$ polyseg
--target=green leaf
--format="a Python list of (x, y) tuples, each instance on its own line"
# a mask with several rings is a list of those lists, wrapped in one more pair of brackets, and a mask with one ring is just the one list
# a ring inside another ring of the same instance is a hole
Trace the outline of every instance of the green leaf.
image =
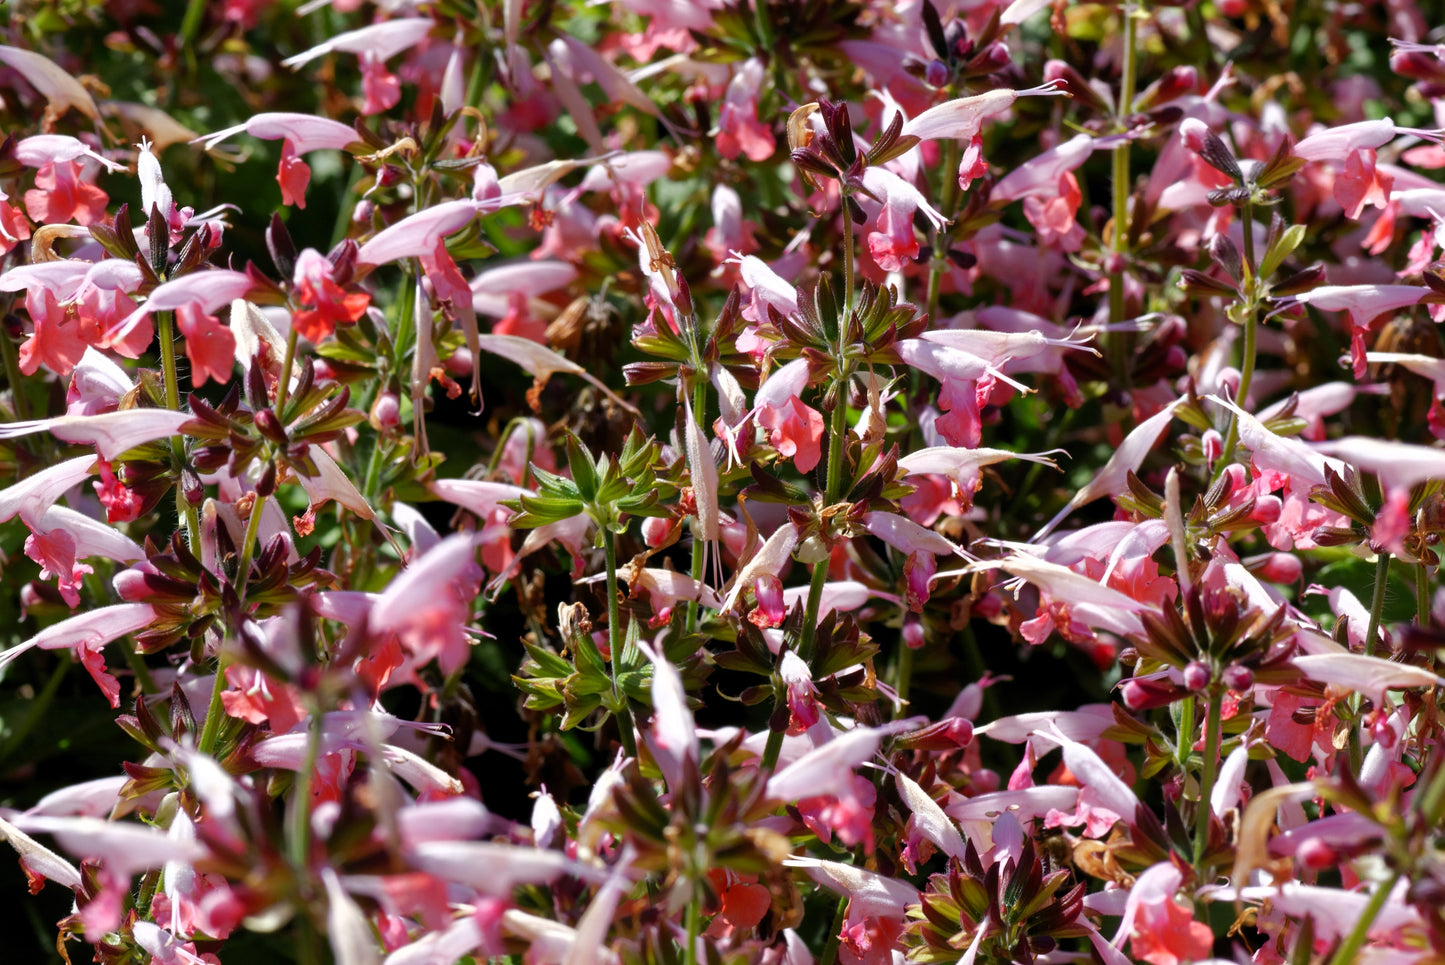
[(566, 454), (573, 481), (583, 501), (593, 503), (598, 501), (599, 483), (599, 474), (590, 454), (586, 451), (573, 433), (569, 432), (566, 441)]
[(1266, 253), (1258, 271), (1261, 278), (1268, 278), (1277, 270), (1284, 261), (1303, 241), (1305, 234), (1305, 226), (1300, 224), (1296, 224), (1289, 227)]

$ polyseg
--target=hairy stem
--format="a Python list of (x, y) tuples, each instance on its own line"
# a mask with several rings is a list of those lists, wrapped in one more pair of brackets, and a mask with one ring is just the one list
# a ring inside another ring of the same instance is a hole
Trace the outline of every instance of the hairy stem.
[(2, 354), (5, 371), (11, 390), (12, 407), (16, 421), (23, 421), (29, 418), (29, 408), (23, 390), (22, 374), (19, 367), (17, 348), (7, 335), (0, 333), (0, 354)]
[[(1115, 264), (1109, 273), (1110, 321), (1117, 324), (1125, 320), (1124, 278), (1123, 261), (1128, 245), (1128, 205), (1130, 193), (1130, 142), (1126, 139), (1114, 148), (1112, 162), (1112, 205), (1113, 225), (1110, 249)], [(1137, 28), (1134, 3), (1128, 3), (1123, 8), (1122, 78), (1115, 125), (1120, 131), (1124, 130), (1135, 97)], [(1108, 343), (1110, 369), (1117, 379), (1127, 375), (1128, 332), (1110, 332)]]
[(1200, 785), (1200, 797), (1196, 820), (1196, 829), (1194, 843), (1194, 863), (1197, 869), (1202, 862), (1207, 845), (1212, 808), (1210, 803), (1218, 769), (1218, 760), (1221, 737), (1221, 716), (1223, 692), (1217, 684), (1212, 686), (1208, 698), (1205, 726), (1205, 744)]
[(310, 714), (306, 760), (303, 770), (298, 773), (293, 791), (294, 797), (291, 814), (290, 857), (294, 868), (302, 875), (308, 866), (311, 841), (310, 801), (312, 790), (312, 781), (320, 755), (320, 749), (323, 733), (323, 717), (320, 707), (314, 703), (308, 708)]
[[(1241, 374), (1235, 401), (1237, 407), (1243, 411), (1251, 385), (1255, 367), (1257, 351), (1258, 288), (1256, 280), (1256, 267), (1252, 225), (1252, 204), (1247, 200), (1242, 207), (1242, 232), (1244, 240), (1244, 267), (1246, 290), (1246, 310), (1244, 316), (1244, 347)], [(1214, 475), (1216, 479), (1232, 461), (1239, 441), (1239, 418), (1237, 414), (1231, 414), (1229, 426), (1221, 455), (1215, 466)]]
[(1364, 640), (1365, 654), (1370, 657), (1374, 654), (1382, 618), (1391, 556), (1386, 552), (1379, 552), (1377, 556), (1377, 562), (1369, 621)]
[(624, 750), (629, 757), (637, 757), (637, 749), (630, 709), (625, 695), (617, 683), (618, 666), (625, 637), (620, 626), (621, 622), (618, 592), (615, 537), (610, 531), (603, 535), (606, 565), (606, 586), (608, 601), (609, 664), (612, 677), (612, 695), (617, 708), (615, 713)]
[(1422, 560), (1416, 564), (1415, 570), (1417, 603), (1416, 621), (1418, 626), (1423, 629), (1429, 626), (1431, 615), (1430, 582), (1428, 564)]
[(194, 40), (206, 7), (206, 0), (190, 0), (187, 4), (179, 30), (178, 35), (179, 47), (188, 48)]
[[(706, 559), (709, 548), (707, 542), (702, 536), (702, 520), (697, 520), (694, 532), (694, 539), (690, 573), (695, 585), (700, 584), (704, 575)], [(705, 427), (704, 407), (706, 403), (706, 384), (699, 372), (693, 387), (692, 408), (695, 420), (700, 427)], [(686, 604), (684, 625), (686, 633), (692, 633), (696, 629), (699, 606), (698, 599), (691, 599)], [(709, 454), (705, 451), (702, 458), (710, 458)]]
[(277, 396), (275, 410), (278, 416), (282, 416), (289, 390), (289, 386), (295, 359), (298, 336), (297, 330), (293, 327), (289, 333), (280, 376), (277, 387)]
[(697, 956), (696, 951), (701, 919), (699, 887), (695, 883), (686, 911), (686, 942), (683, 959), (684, 965), (697, 965)]
[[(933, 256), (930, 260), (926, 307), (930, 319), (937, 319), (938, 301), (942, 275), (947, 269), (947, 248), (951, 238), (951, 225), (934, 230)], [(957, 168), (959, 163), (959, 149), (957, 140), (950, 138), (945, 141), (942, 169), (941, 212), (950, 219), (954, 216), (958, 200)]]
[(900, 646), (896, 668), (896, 677), (893, 685), (899, 699), (893, 714), (895, 719), (900, 719), (905, 715), (911, 686), (911, 678), (913, 674), (914, 653), (913, 648), (907, 645), (900, 637)]
[[(170, 311), (156, 312), (160, 345), (166, 407), (173, 411), (180, 411), (180, 404), (175, 349), (174, 313)], [(200, 532), (198, 514), (178, 486), (176, 500), (179, 513), (185, 520), (190, 547), (198, 554), (200, 549)], [(185, 465), (185, 453), (183, 441), (178, 434), (170, 437), (170, 445), (177, 472), (183, 472)]]
[(1350, 965), (1357, 960), (1357, 956), (1365, 941), (1369, 930), (1400, 878), (1402, 874), (1397, 869), (1387, 882), (1379, 885), (1362, 911), (1353, 928), (1330, 960), (1330, 965)]

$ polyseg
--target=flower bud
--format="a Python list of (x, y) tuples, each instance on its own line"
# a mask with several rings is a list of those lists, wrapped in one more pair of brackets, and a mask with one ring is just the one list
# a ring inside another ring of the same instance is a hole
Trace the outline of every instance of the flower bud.
[(1267, 554), (1254, 570), (1257, 575), (1271, 582), (1283, 584), (1295, 584), (1301, 579), (1303, 567), (1301, 561), (1294, 554), (1279, 552)]
[(1191, 661), (1183, 670), (1183, 683), (1188, 690), (1197, 692), (1205, 690), (1210, 684), (1212, 676), (1208, 665), (1201, 661)]
[(1229, 690), (1238, 693), (1242, 693), (1249, 690), (1254, 684), (1254, 672), (1248, 667), (1238, 664), (1231, 664), (1224, 669), (1222, 676), (1222, 681)]
[(940, 61), (936, 59), (930, 61), (925, 68), (924, 80), (930, 87), (941, 88), (947, 84), (949, 77), (948, 67)]
[(654, 549), (662, 545), (673, 529), (674, 521), (664, 517), (649, 517), (643, 520), (641, 528), (644, 541), (647, 546)]
[(1263, 525), (1271, 525), (1279, 520), (1282, 510), (1282, 503), (1278, 496), (1271, 495), (1258, 496), (1253, 510), (1250, 514), (1250, 518)]
[(373, 404), (369, 413), (369, 421), (373, 428), (380, 432), (385, 432), (396, 428), (400, 423), (400, 405), (398, 397), (394, 392), (387, 391), (379, 394)]
[(262, 408), (255, 412), (253, 419), (257, 430), (270, 441), (279, 445), (284, 445), (288, 441), (285, 429), (273, 411), (268, 408)]
[(1243, 181), (1243, 174), (1233, 153), (1220, 137), (1216, 134), (1201, 120), (1191, 117), (1184, 120), (1179, 127), (1181, 139), (1187, 148), (1197, 154), (1208, 164), (1238, 183)]
[(1216, 429), (1209, 429), (1201, 436), (1201, 445), (1207, 466), (1212, 469), (1214, 462), (1221, 456), (1223, 448), (1223, 440), (1221, 434)]
[(1129, 710), (1137, 712), (1164, 707), (1177, 701), (1185, 696), (1185, 692), (1168, 680), (1159, 680), (1139, 678), (1130, 678), (1121, 684), (1120, 689), (1123, 702)]
[(908, 648), (915, 650), (920, 649), (925, 641), (925, 631), (922, 621), (910, 613), (905, 619), (902, 631), (903, 641)]
[(182, 470), (180, 484), (183, 495), (189, 505), (198, 506), (205, 500), (205, 493), (204, 486), (198, 474), (191, 467), (187, 467)]
[(1338, 853), (1318, 837), (1308, 839), (1301, 843), (1296, 855), (1301, 864), (1306, 868), (1313, 871), (1322, 871), (1334, 867), (1338, 860)]
[(810, 565), (826, 561), (831, 554), (827, 543), (820, 536), (814, 535), (802, 541), (794, 551), (794, 557), (800, 562)]

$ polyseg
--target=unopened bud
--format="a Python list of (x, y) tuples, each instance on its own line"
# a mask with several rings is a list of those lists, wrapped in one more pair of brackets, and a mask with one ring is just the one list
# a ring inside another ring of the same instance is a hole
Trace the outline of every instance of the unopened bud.
[(205, 498), (204, 486), (198, 474), (189, 467), (182, 469), (181, 478), (181, 490), (188, 504), (194, 507), (201, 505)]
[(257, 430), (270, 441), (279, 445), (285, 445), (288, 441), (284, 426), (272, 410), (268, 408), (262, 408), (255, 413), (253, 419)]
[(1183, 671), (1183, 682), (1185, 687), (1191, 691), (1199, 692), (1205, 690), (1210, 684), (1212, 677), (1209, 667), (1201, 661), (1196, 660), (1188, 664)]
[(1216, 429), (1209, 429), (1201, 436), (1201, 445), (1207, 466), (1212, 469), (1214, 463), (1221, 456), (1223, 448), (1223, 440), (1221, 434)]
[(1291, 553), (1275, 552), (1267, 555), (1254, 572), (1262, 578), (1274, 583), (1295, 584), (1301, 579), (1303, 568), (1300, 559)]
[(929, 62), (925, 69), (924, 80), (930, 87), (941, 88), (947, 84), (949, 77), (948, 67), (942, 62), (936, 59)]
[(794, 557), (800, 562), (811, 565), (826, 561), (830, 555), (830, 550), (825, 540), (815, 534), (802, 541), (794, 551)]
[(1185, 694), (1178, 687), (1166, 680), (1132, 678), (1123, 682), (1120, 688), (1122, 699), (1126, 707), (1132, 711), (1139, 712), (1167, 706), (1182, 698)]
[(387, 391), (378, 395), (369, 412), (369, 423), (381, 433), (396, 428), (400, 423), (400, 405), (398, 397), (395, 393)]
[(1229, 690), (1238, 693), (1242, 693), (1249, 690), (1254, 684), (1254, 672), (1248, 667), (1238, 664), (1231, 664), (1223, 670), (1222, 681)]
[(1279, 520), (1282, 510), (1282, 502), (1278, 496), (1268, 494), (1257, 498), (1253, 509), (1249, 517), (1262, 525), (1271, 525)]
[(1208, 164), (1237, 182), (1243, 181), (1243, 174), (1233, 153), (1218, 135), (1213, 132), (1203, 121), (1191, 117), (1184, 120), (1179, 126), (1180, 137), (1187, 148), (1197, 154)]
[(905, 619), (902, 631), (903, 641), (908, 648), (916, 650), (922, 647), (925, 641), (925, 631), (922, 621), (910, 613)]
[(1305, 868), (1315, 871), (1327, 870), (1335, 866), (1338, 860), (1338, 853), (1318, 837), (1313, 837), (1302, 842), (1296, 854), (1299, 861)]

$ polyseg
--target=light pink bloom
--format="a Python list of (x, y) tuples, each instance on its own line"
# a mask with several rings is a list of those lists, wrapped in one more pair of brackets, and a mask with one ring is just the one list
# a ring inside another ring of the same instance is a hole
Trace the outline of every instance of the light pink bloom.
[(70, 459), (35, 473), (5, 489), (0, 491), (0, 522), (5, 522), (18, 515), (32, 530), (39, 525), (47, 510), (67, 491), (86, 479), (97, 462), (95, 457), (87, 455)]
[(47, 114), (57, 119), (72, 107), (91, 119), (99, 123), (100, 115), (94, 100), (83, 84), (53, 61), (36, 52), (12, 46), (0, 46), (0, 61), (16, 71), (47, 100)]
[(1364, 377), (1366, 365), (1363, 336), (1370, 328), (1373, 321), (1380, 316), (1420, 302), (1430, 292), (1429, 288), (1407, 285), (1353, 285), (1349, 286), (1321, 286), (1295, 296), (1296, 301), (1324, 311), (1345, 311), (1349, 313), (1351, 328), (1351, 349), (1355, 377), (1360, 380)]
[(743, 153), (751, 161), (759, 162), (770, 158), (776, 149), (776, 140), (770, 127), (758, 120), (758, 96), (765, 77), (765, 67), (756, 56), (739, 65), (728, 85), (719, 112), (716, 146), (722, 156), (732, 159)]
[(87, 416), (61, 416), (48, 419), (23, 421), (0, 425), (0, 439), (17, 437), (46, 430), (66, 442), (95, 445), (100, 455), (107, 460), (113, 460), (130, 448), (178, 434), (181, 426), (191, 418), (190, 414), (162, 409), (142, 409), (138, 408)]
[(1130, 936), (1132, 954), (1154, 965), (1179, 965), (1208, 957), (1213, 945), (1213, 931), (1207, 924), (1195, 921), (1190, 910), (1175, 898), (1182, 884), (1182, 873), (1170, 862), (1161, 862), (1142, 872), (1131, 889), (1121, 924), (1113, 943), (1117, 946), (1125, 935)]
[(304, 194), (310, 178), (310, 168), (299, 156), (320, 149), (344, 149), (360, 140), (354, 129), (339, 122), (315, 116), (281, 112), (270, 112), (255, 115), (243, 123), (196, 139), (208, 151), (227, 138), (238, 133), (246, 133), (265, 140), (284, 140), (277, 178), (285, 205), (295, 204), (304, 209)]
[[(920, 250), (913, 224), (914, 213), (919, 210), (937, 230), (947, 225), (947, 219), (931, 205), (917, 188), (885, 167), (869, 166), (862, 175), (863, 186), (881, 205), (874, 222), (875, 230), (867, 233), (865, 240), (870, 254), (879, 267), (886, 271), (897, 271), (917, 257)], [(872, 206), (864, 200), (865, 209)]]
[(318, 45), (282, 61), (283, 65), (294, 70), (317, 58), (333, 52), (342, 52), (372, 56), (383, 61), (415, 46), (424, 40), (434, 25), (432, 18), (419, 17), (389, 20), (338, 34)]
[(951, 138), (957, 140), (972, 140), (979, 132), (984, 120), (1008, 110), (1019, 96), (1063, 95), (1065, 91), (1053, 83), (1018, 91), (1007, 89), (995, 89), (978, 95), (950, 100), (929, 109), (905, 123), (901, 132), (904, 136), (914, 136), (924, 140), (939, 138)]
[(465, 628), (470, 621), (470, 604), (480, 571), (476, 563), (472, 537), (467, 534), (457, 534), (449, 537), (406, 569), (391, 582), (372, 607), (368, 619), (368, 630), (379, 637), (394, 633), (417, 665), (422, 665), (435, 658), (444, 673), (451, 673), (464, 664), (471, 651)]

